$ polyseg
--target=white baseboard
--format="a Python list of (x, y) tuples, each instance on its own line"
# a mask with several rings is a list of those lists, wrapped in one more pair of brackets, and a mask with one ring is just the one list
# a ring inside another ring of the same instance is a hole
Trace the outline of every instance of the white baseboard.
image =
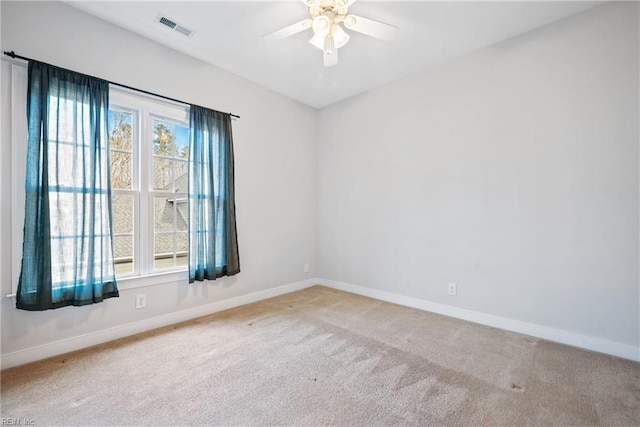
[(0, 367), (4, 369), (21, 365), (66, 353), (143, 332), (193, 319), (240, 306), (270, 298), (306, 288), (317, 284), (319, 279), (310, 279), (285, 285), (200, 306), (163, 315), (98, 331), (53, 342), (26, 349), (0, 355)]
[(161, 327), (170, 325), (299, 290), (318, 284), (392, 303), (448, 316), (485, 325), (599, 352), (640, 362), (640, 348), (597, 338), (582, 335), (567, 331), (502, 317), (487, 314), (360, 286), (331, 280), (314, 278), (277, 287), (200, 306), (78, 336), (10, 353), (0, 355), (0, 367), (4, 369), (44, 359)]
[(532, 336), (559, 343), (582, 348), (640, 362), (640, 348), (620, 343), (583, 335), (568, 331), (488, 314), (424, 300), (360, 286), (321, 278), (316, 283), (329, 287), (348, 292), (365, 296), (392, 303), (444, 315), (480, 324)]

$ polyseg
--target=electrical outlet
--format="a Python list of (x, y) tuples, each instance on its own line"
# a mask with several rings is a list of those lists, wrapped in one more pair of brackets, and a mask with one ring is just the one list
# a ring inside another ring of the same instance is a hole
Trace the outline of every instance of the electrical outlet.
[(304, 269), (303, 267), (304, 273), (309, 273), (310, 269), (310, 268), (309, 264), (304, 264)]
[(453, 296), (457, 296), (457, 285), (454, 283), (449, 283), (448, 286), (448, 295)]
[(146, 307), (146, 295), (144, 294), (138, 294), (140, 295), (136, 295), (136, 309), (141, 309)]

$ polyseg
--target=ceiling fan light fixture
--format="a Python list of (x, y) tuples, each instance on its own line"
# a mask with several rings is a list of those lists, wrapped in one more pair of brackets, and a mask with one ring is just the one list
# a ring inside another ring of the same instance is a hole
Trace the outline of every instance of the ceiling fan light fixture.
[(330, 33), (331, 29), (331, 21), (329, 17), (325, 15), (320, 15), (313, 18), (312, 28), (315, 35), (325, 36)]
[(343, 47), (349, 41), (350, 37), (338, 24), (334, 24), (332, 30), (332, 34), (334, 41), (336, 49)]
[(314, 35), (309, 41), (309, 43), (321, 50), (325, 50), (324, 49), (325, 36), (315, 35), (314, 33)]

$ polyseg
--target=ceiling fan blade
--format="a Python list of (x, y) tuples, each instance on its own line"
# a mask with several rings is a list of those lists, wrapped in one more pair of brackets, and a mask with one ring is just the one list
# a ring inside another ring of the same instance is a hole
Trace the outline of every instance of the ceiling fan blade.
[(344, 24), (346, 28), (383, 40), (391, 40), (395, 35), (398, 29), (396, 26), (384, 23), (355, 15), (347, 15), (344, 19)]
[(328, 54), (325, 50), (323, 53), (323, 63), (324, 67), (331, 67), (337, 65), (338, 61), (338, 49), (334, 49), (332, 53)]
[(263, 36), (263, 39), (268, 40), (279, 40), (291, 36), (307, 29), (311, 28), (312, 20), (310, 19), (306, 19), (296, 23), (267, 34)]

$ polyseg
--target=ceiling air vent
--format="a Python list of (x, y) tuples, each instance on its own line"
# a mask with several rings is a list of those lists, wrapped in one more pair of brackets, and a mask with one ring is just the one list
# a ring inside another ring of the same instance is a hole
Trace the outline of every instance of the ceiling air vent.
[(183, 36), (190, 37), (193, 35), (193, 31), (180, 24), (176, 22), (170, 18), (162, 14), (158, 14), (158, 15), (155, 21), (162, 25), (183, 35)]

